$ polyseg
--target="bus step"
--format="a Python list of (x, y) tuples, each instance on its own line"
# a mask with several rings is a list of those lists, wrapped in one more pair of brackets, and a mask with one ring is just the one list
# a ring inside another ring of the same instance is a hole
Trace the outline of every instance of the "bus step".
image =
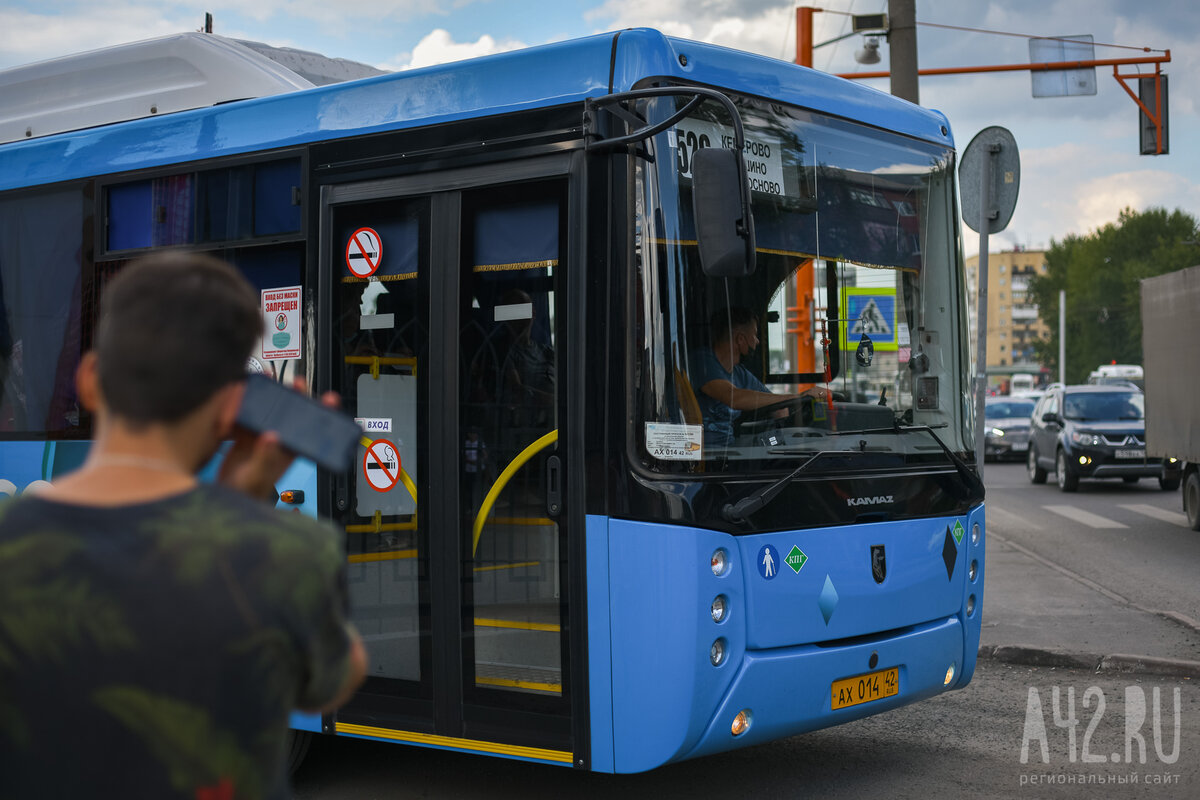
[(477, 661), (476, 666), (476, 685), (545, 695), (561, 695), (562, 689), (561, 670), (523, 665)]

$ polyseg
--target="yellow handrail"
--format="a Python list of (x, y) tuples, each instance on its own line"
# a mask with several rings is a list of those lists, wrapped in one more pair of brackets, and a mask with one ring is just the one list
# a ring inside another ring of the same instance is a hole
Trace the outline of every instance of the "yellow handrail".
[(539, 438), (528, 446), (506, 466), (488, 492), (483, 501), (474, 521), (472, 557), (475, 554), (483, 527), (498, 496), (515, 473), (535, 455), (546, 447), (556, 442), (558, 437), (558, 430), (556, 429)]
[(379, 379), (381, 365), (394, 365), (409, 366), (413, 371), (414, 377), (416, 373), (417, 359), (414, 357), (393, 357), (372, 355), (374, 356), (344, 356), (344, 362), (348, 364), (365, 365), (370, 367), (370, 373), (375, 380)]

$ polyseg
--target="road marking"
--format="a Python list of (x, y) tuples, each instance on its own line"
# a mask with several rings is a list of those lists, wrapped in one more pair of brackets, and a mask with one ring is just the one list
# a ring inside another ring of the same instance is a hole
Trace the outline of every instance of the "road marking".
[(1052, 505), (1043, 507), (1044, 509), (1096, 529), (1121, 529), (1129, 527), (1121, 523), (1082, 510), (1070, 505)]
[(986, 518), (989, 531), (996, 529), (1005, 530), (1011, 529), (1017, 531), (1042, 530), (1042, 526), (1038, 525), (1025, 517), (990, 504), (986, 509)]
[(1190, 526), (1185, 515), (1181, 513), (1171, 511), (1146, 504), (1129, 504), (1118, 506), (1121, 508), (1166, 522), (1187, 528), (1191, 527)]

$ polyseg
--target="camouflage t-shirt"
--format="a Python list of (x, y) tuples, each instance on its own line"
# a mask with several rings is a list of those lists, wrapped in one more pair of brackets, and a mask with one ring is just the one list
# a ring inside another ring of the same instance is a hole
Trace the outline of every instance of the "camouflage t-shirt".
[(0, 504), (0, 799), (101, 797), (215, 799), (280, 798), (288, 796), (284, 749), (289, 712), (295, 708), (316, 708), (332, 699), (348, 673), (350, 637), (346, 615), (345, 562), (335, 529), (297, 513), (277, 511), (224, 487), (205, 485), (187, 493), (151, 503), (116, 507), (73, 506), (29, 496)]

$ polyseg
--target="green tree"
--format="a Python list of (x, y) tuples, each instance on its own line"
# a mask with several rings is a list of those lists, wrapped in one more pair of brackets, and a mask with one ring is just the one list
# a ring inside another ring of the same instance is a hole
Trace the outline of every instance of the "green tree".
[(1140, 212), (1127, 208), (1119, 214), (1118, 220), (1084, 236), (1071, 234), (1060, 242), (1053, 240), (1047, 254), (1047, 274), (1032, 279), (1029, 292), (1050, 332), (1049, 338), (1034, 342), (1038, 361), (1052, 367), (1052, 374), (1058, 374), (1059, 334), (1059, 291), (1066, 290), (1066, 382), (1081, 383), (1100, 365), (1112, 362), (1142, 364), (1140, 280), (1200, 263), (1200, 252), (1195, 245), (1198, 238), (1196, 218), (1184, 211), (1155, 208)]

